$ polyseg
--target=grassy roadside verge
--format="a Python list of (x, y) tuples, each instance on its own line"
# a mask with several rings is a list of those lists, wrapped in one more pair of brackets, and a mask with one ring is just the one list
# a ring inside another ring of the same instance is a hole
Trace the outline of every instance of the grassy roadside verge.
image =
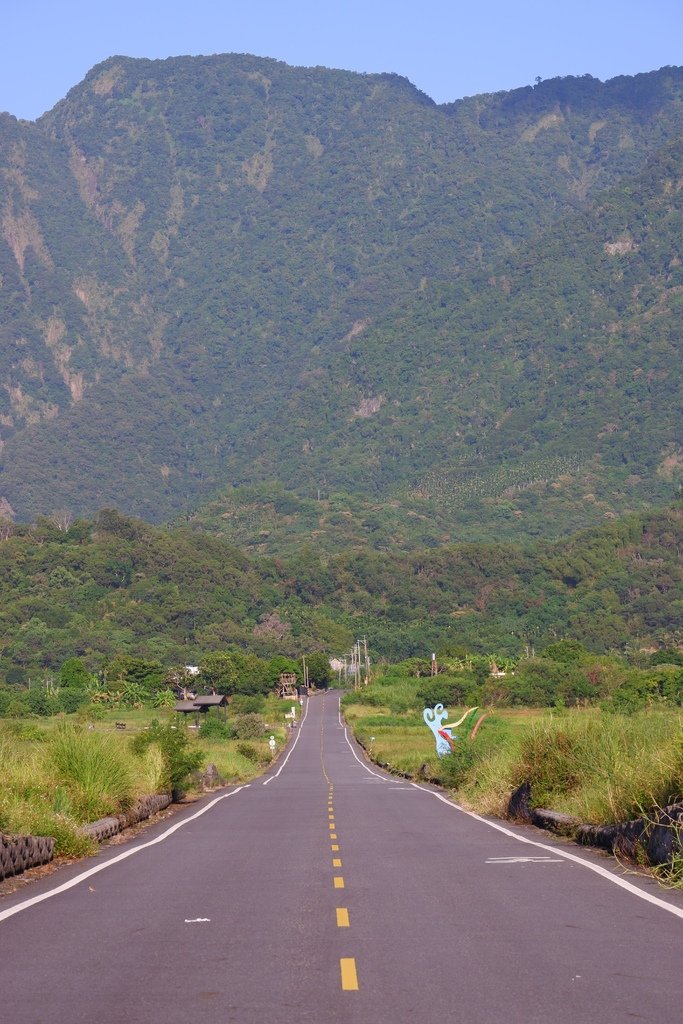
[[(384, 683), (380, 681), (363, 691), (345, 696), (342, 701), (343, 712), (358, 739), (376, 762), (415, 778), (430, 779), (452, 790), (463, 805), (483, 813), (504, 816), (510, 794), (521, 782), (531, 781), (534, 805), (547, 807), (599, 825), (630, 819), (655, 806), (664, 806), (683, 796), (683, 715), (669, 708), (651, 708), (627, 716), (594, 709), (552, 711), (547, 709), (499, 710), (486, 719), (473, 743), (466, 737), (459, 737), (454, 753), (440, 760), (436, 755), (432, 736), (422, 720), (422, 708), (417, 698), (418, 680)], [(452, 708), (450, 718), (456, 719), (462, 709)]]
[[(259, 775), (273, 758), (267, 741), (271, 734), (276, 738), (276, 756), (288, 739), (283, 717), (292, 702), (268, 698), (260, 716), (228, 718), (227, 725), (216, 715), (210, 728), (191, 729), (176, 715), (148, 710), (109, 711), (94, 721), (78, 721), (75, 716), (34, 719), (6, 719), (0, 722), (0, 762), (3, 767), (3, 783), (0, 789), (0, 832), (54, 836), (56, 856), (80, 857), (94, 851), (96, 844), (79, 831), (82, 824), (127, 811), (143, 795), (169, 790), (175, 783), (174, 769), (189, 773), (213, 761), (225, 782), (245, 782)], [(168, 755), (168, 739), (177, 752)]]

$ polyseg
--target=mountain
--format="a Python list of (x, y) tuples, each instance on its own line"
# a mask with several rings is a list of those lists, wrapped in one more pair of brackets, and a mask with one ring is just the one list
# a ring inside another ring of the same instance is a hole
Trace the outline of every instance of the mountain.
[(672, 494), (683, 459), (678, 443), (675, 364), (680, 320), (680, 205), (683, 68), (601, 82), (586, 75), (438, 106), (401, 77), (298, 68), (244, 54), (151, 61), (114, 57), (97, 67), (35, 125), (1, 116), (0, 377), (2, 384), (0, 493), (20, 519), (65, 508), (82, 515), (109, 504), (157, 522), (213, 501), (195, 520), (226, 526), (220, 506), (257, 484), (267, 495), (289, 489), (296, 501), (331, 500), (336, 516), (359, 518), (361, 543), (378, 508), (390, 502), (406, 548), (463, 537), (552, 533), (582, 526)]

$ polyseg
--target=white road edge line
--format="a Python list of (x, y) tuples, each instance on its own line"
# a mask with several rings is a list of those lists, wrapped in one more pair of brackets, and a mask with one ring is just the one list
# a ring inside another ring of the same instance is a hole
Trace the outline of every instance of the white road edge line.
[(306, 708), (295, 740), (289, 752), (277, 772), (261, 783), (265, 786), (274, 779), (278, 777), (286, 765), (294, 750), (298, 742), (307, 716), (310, 698), (307, 698)]
[(384, 783), (391, 781), (396, 782), (399, 780), (390, 780), (372, 771), (357, 755), (348, 737), (347, 727), (343, 723), (341, 718), (340, 697), (339, 700), (339, 710), (338, 714), (339, 724), (343, 730), (346, 741), (356, 761), (370, 774)]
[(186, 824), (196, 819), (204, 814), (219, 802), (236, 794), (242, 790), (248, 788), (250, 784), (245, 784), (230, 792), (215, 798), (197, 812), (172, 826), (159, 836), (136, 847), (129, 849), (114, 857), (85, 871), (66, 882), (47, 892), (31, 898), (0, 912), (0, 922), (26, 909), (74, 887), (87, 879), (111, 866), (124, 860), (143, 850), (160, 843)]
[(438, 793), (428, 790), (413, 782), (409, 784), (419, 790), (438, 799), (452, 809), (460, 812), (522, 843), (536, 847), (564, 859), (572, 861), (590, 870), (618, 886), (646, 901), (683, 919), (683, 908), (677, 907), (642, 890), (599, 865), (589, 862), (574, 854), (559, 848), (553, 847), (524, 837), (473, 812), (469, 811)]

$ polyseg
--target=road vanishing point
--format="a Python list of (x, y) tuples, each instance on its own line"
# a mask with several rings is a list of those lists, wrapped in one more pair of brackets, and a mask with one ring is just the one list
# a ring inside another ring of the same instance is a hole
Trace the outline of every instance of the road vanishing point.
[(615, 861), (524, 827), (486, 819), (460, 809), (436, 790), (397, 779), (368, 764), (341, 721), (337, 693), (309, 698), (303, 721), (287, 751), (266, 776), (200, 800), (122, 845), (103, 847), (97, 856), (61, 869), (0, 900), (0, 1019), (7, 1024), (297, 1024), (301, 1022), (357, 1024), (460, 1024), (619, 1024), (632, 1020), (672, 1024), (683, 1019), (683, 893), (661, 890), (650, 878), (626, 872)]

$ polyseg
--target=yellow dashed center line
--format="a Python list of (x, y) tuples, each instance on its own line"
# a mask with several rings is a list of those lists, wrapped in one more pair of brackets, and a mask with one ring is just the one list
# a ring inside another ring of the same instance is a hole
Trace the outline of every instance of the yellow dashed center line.
[[(328, 785), (328, 799), (327, 803), (329, 840), (337, 840), (334, 809), (333, 804), (333, 785), (326, 771), (324, 751), (324, 731), (321, 722), (320, 745), (320, 758), (323, 777)], [(359, 986), (355, 958), (349, 957), (340, 959), (341, 987), (343, 991), (359, 991)], [(350, 928), (349, 910), (344, 907), (336, 907), (336, 923), (338, 928)], [(333, 878), (333, 885), (336, 890), (345, 888), (344, 878), (336, 874)], [(338, 869), (342, 867), (342, 861), (340, 857), (332, 857), (332, 867)], [(340, 848), (338, 843), (330, 842), (331, 852), (338, 853)], [(323, 711), (325, 706), (323, 698)]]
[(343, 991), (357, 991), (359, 988), (356, 967), (355, 958), (340, 958), (341, 982), (341, 986)]

